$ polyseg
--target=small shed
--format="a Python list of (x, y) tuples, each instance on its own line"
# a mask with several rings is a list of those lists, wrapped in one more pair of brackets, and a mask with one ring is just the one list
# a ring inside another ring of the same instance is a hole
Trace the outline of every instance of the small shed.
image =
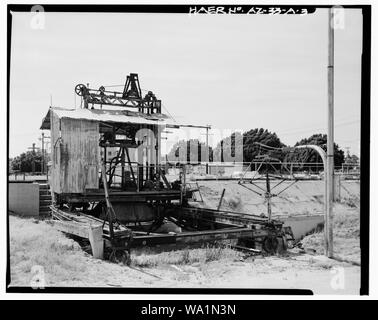
[(100, 146), (101, 135), (121, 129), (130, 141), (128, 147), (132, 148), (138, 147), (135, 143), (135, 134), (139, 129), (146, 128), (151, 129), (157, 136), (155, 148), (157, 153), (160, 153), (160, 133), (163, 128), (167, 126), (176, 126), (169, 117), (161, 113), (149, 114), (126, 110), (82, 109), (67, 109), (51, 107), (44, 118), (40, 130), (51, 130), (51, 171), (50, 184), (53, 192), (59, 194), (64, 194), (83, 193), (89, 189), (99, 189), (99, 173), (101, 169), (100, 147), (104, 147), (106, 152), (106, 146)]

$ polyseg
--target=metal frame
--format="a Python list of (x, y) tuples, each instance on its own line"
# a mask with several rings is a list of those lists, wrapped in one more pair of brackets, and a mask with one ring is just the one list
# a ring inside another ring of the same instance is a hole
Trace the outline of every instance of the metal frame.
[(157, 113), (161, 113), (161, 100), (158, 100), (151, 90), (142, 98), (141, 88), (139, 82), (138, 74), (131, 73), (131, 74), (127, 76), (123, 92), (111, 91), (106, 90), (104, 86), (101, 86), (98, 90), (89, 88), (83, 84), (76, 85), (75, 89), (75, 93), (83, 98), (84, 104), (84, 108), (88, 108), (90, 103), (94, 109), (94, 105), (100, 105), (101, 109), (103, 105), (108, 105), (120, 107), (137, 108), (139, 112), (150, 114)]
[[(88, 233), (80, 231), (80, 227), (88, 229), (88, 225), (102, 223), (103, 233), (103, 238), (111, 249), (110, 258), (116, 260), (120, 258), (129, 262), (130, 249), (135, 247), (169, 245), (199, 245), (206, 243), (234, 239), (240, 242), (245, 240), (247, 245), (252, 243), (268, 241), (282, 237), (284, 246), (285, 233), (281, 223), (266, 219), (233, 212), (188, 207), (188, 201), (196, 190), (188, 188), (186, 184), (186, 166), (183, 165), (179, 180), (179, 186), (169, 183), (165, 176), (165, 172), (159, 164), (159, 149), (161, 136), (157, 135), (155, 148), (157, 154), (156, 163), (150, 164), (138, 165), (135, 173), (128, 149), (138, 147), (131, 127), (129, 131), (126, 126), (141, 126), (137, 124), (125, 124), (101, 122), (108, 129), (101, 131), (103, 135), (99, 142), (99, 146), (105, 149), (104, 160), (101, 166), (101, 173), (102, 189), (90, 190), (86, 189), (83, 194), (61, 194), (56, 198), (60, 207), (52, 206), (53, 218), (60, 221), (56, 224), (62, 231), (84, 236)], [(151, 91), (142, 99), (138, 74), (131, 74), (127, 77), (123, 92), (111, 92), (102, 87), (97, 90), (90, 89), (83, 85), (77, 85), (75, 89), (76, 93), (83, 98), (85, 109), (91, 104), (93, 109), (95, 105), (107, 105), (138, 108), (139, 112), (146, 114), (161, 113), (161, 101), (156, 99)], [(153, 215), (153, 220), (136, 220), (134, 227), (128, 219), (117, 218), (115, 207), (123, 202), (134, 203), (148, 203), (152, 205)], [(153, 232), (162, 224), (165, 219), (172, 221), (186, 230), (191, 230), (175, 234), (158, 234)], [(125, 166), (129, 166), (135, 185), (135, 190), (125, 190)], [(87, 208), (97, 202), (105, 218), (102, 219), (95, 218)], [(116, 167), (121, 164), (121, 191), (111, 185), (116, 174)], [(119, 148), (117, 155), (112, 159), (106, 160), (106, 150), (109, 146)], [(142, 190), (144, 181), (150, 181), (155, 184), (152, 190)], [(144, 221), (148, 221), (152, 223), (146, 232), (141, 224)], [(278, 248), (271, 245), (266, 247), (266, 251), (274, 251)], [(158, 124), (145, 126), (156, 131)], [(127, 137), (118, 140), (116, 134), (121, 133)], [(64, 204), (68, 202), (68, 209)]]

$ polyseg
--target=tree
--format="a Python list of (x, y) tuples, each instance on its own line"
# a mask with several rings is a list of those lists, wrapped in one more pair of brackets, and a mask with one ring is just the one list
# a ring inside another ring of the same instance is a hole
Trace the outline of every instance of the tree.
[[(34, 168), (34, 172), (41, 172), (42, 154), (39, 150), (34, 152), (32, 151), (28, 151), (16, 157), (11, 160), (11, 168), (13, 171), (26, 172), (33, 172)], [(35, 167), (33, 168), (33, 161)]]
[[(288, 159), (288, 161), (300, 162), (304, 160), (305, 162), (312, 163), (321, 162), (321, 159), (317, 152), (313, 150), (302, 150), (291, 155)], [(327, 151), (327, 134), (314, 134), (308, 138), (305, 138), (297, 142), (294, 146), (305, 145), (311, 144), (320, 146), (324, 151)], [(334, 142), (334, 167), (341, 167), (342, 163), (344, 163), (344, 151)]]
[(353, 154), (354, 155), (350, 155), (349, 152), (345, 158), (345, 163), (348, 164), (354, 165), (358, 165), (360, 161), (358, 156)]
[(258, 142), (271, 147), (280, 148), (285, 147), (285, 144), (282, 143), (276, 134), (271, 132), (266, 129), (260, 128), (255, 128), (243, 134), (244, 158), (244, 162), (249, 162), (253, 159), (258, 155), (259, 149), (257, 148), (255, 143)]
[[(174, 145), (169, 152), (166, 157), (170, 162), (184, 162), (188, 161), (188, 150), (189, 152), (189, 161), (195, 163), (200, 162), (206, 162), (208, 161), (205, 157), (206, 153), (206, 143), (201, 142), (197, 139), (190, 139), (189, 141), (181, 140), (174, 144)], [(209, 145), (209, 162), (212, 161), (213, 155), (212, 157), (213, 152), (211, 147)]]
[[(251, 162), (259, 153), (259, 148), (256, 144), (256, 142), (273, 147), (279, 148), (285, 146), (280, 140), (276, 134), (277, 133), (272, 133), (266, 129), (260, 128), (256, 128), (248, 131), (242, 134), (237, 132), (230, 135), (230, 136), (223, 139), (219, 142), (214, 150), (214, 159), (222, 159), (221, 152), (223, 147), (223, 161), (228, 162), (234, 158), (234, 156), (240, 155), (240, 161), (247, 162)], [(228, 151), (231, 150), (232, 156)]]

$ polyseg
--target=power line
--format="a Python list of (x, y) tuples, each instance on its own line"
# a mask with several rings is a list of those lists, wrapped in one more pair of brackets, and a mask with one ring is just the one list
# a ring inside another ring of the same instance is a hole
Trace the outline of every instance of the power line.
[[(280, 133), (280, 136), (288, 136), (297, 134), (302, 133), (306, 133), (311, 131), (320, 130), (318, 131), (323, 131), (327, 128), (322, 128), (316, 127), (318, 128), (313, 127), (315, 128), (311, 128), (304, 130), (297, 131), (291, 132), (286, 132)], [(360, 120), (354, 120), (352, 121), (344, 122), (336, 124), (335, 123), (335, 127), (340, 127), (356, 123), (360, 123)]]

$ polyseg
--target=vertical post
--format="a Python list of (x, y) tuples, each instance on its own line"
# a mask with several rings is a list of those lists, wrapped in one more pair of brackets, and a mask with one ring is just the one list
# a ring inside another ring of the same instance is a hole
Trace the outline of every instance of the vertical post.
[(266, 175), (266, 193), (267, 207), (268, 218), (268, 222), (271, 222), (271, 212), (272, 214), (271, 207), (271, 200), (270, 183), (268, 170), (267, 168)]
[(221, 157), (220, 162), (223, 163), (224, 161), (223, 146), (224, 143), (223, 138), (220, 142), (220, 147), (221, 151), (220, 149), (221, 152), (220, 159)]
[(105, 145), (103, 148), (104, 155), (103, 153), (103, 158), (102, 162), (103, 160), (105, 167), (106, 170), (107, 164), (107, 153), (106, 155), (107, 149)]
[(32, 173), (34, 176), (35, 172), (35, 143), (33, 143), (32, 146), (33, 159), (32, 160)]
[(96, 259), (103, 259), (104, 247), (103, 232), (103, 228), (101, 224), (97, 225), (90, 225), (89, 227), (88, 234), (93, 256)]
[(159, 172), (160, 165), (161, 149), (161, 135), (162, 127), (160, 126), (156, 126), (155, 133), (155, 137), (156, 145), (155, 143), (156, 159), (156, 163), (155, 161), (156, 169), (156, 173)]
[(333, 232), (332, 228), (333, 220), (333, 210), (334, 172), (334, 36), (333, 15), (333, 11), (330, 7), (328, 14), (328, 119), (327, 142), (327, 210), (326, 214), (327, 224), (327, 238), (328, 246), (326, 249), (328, 258), (333, 256)]
[(109, 224), (109, 230), (111, 242), (113, 242), (114, 237), (113, 220), (114, 219), (115, 221), (115, 215), (114, 210), (111, 204), (109, 199), (109, 195), (108, 184), (106, 178), (106, 172), (105, 165), (106, 164), (102, 163), (101, 171), (101, 175), (104, 187), (104, 189), (107, 211), (107, 216)]
[(210, 173), (209, 172), (209, 161), (210, 159), (209, 160), (210, 154), (208, 138), (209, 132), (209, 128), (210, 127), (206, 126), (206, 174)]
[(139, 191), (139, 163), (137, 163), (136, 170), (136, 178), (134, 180), (136, 184), (137, 190), (138, 193)]
[(44, 134), (42, 131), (42, 140), (41, 138), (42, 144), (42, 152), (41, 171), (42, 175), (44, 174), (45, 162), (44, 147)]
[(225, 190), (225, 187), (222, 191), (221, 197), (218, 204), (217, 209), (217, 211), (219, 211), (221, 207), (223, 200), (226, 188)]
[(121, 189), (124, 190), (125, 186), (125, 147), (121, 147), (122, 151), (121, 156)]

